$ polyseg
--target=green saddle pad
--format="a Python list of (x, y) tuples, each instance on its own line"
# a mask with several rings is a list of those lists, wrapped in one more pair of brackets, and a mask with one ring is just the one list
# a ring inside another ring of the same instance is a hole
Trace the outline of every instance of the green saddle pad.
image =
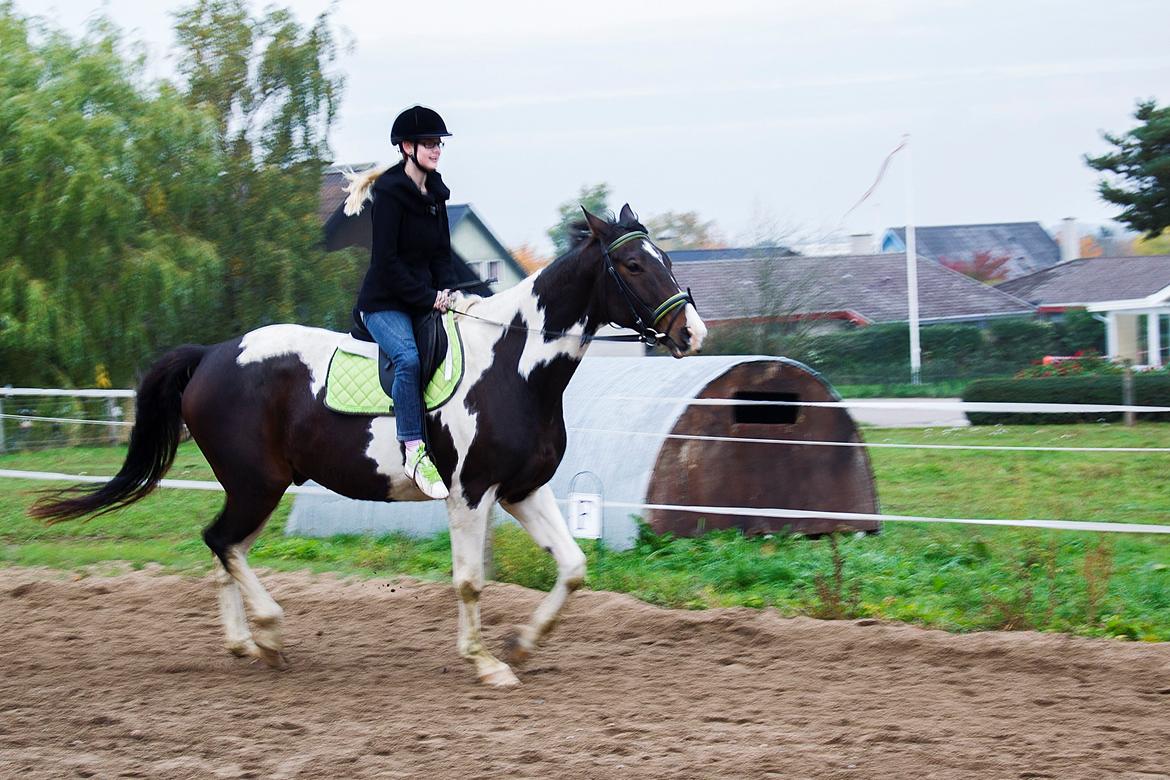
[[(350, 353), (337, 348), (334, 352), (327, 372), (325, 406), (336, 412), (359, 415), (393, 415), (393, 401), (382, 389), (379, 379), (376, 359)], [(443, 325), (448, 337), (447, 354), (422, 392), (426, 411), (433, 411), (447, 402), (454, 393), (463, 376), (463, 347), (459, 331), (451, 311), (443, 316)]]

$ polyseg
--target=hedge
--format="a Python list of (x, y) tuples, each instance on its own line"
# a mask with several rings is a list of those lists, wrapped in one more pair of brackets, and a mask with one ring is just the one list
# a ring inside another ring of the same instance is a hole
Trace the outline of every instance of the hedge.
[[(1012, 380), (992, 379), (978, 380), (968, 384), (962, 396), (964, 402), (1043, 403), (1118, 405), (1123, 402), (1122, 376), (1073, 376)], [(1122, 419), (1122, 413), (1071, 413), (1048, 414), (1026, 413), (969, 413), (965, 414), (972, 425), (1013, 424), (1061, 424), (1091, 422), (1113, 422)], [(1134, 405), (1170, 407), (1170, 374), (1160, 372), (1155, 374), (1135, 374), (1134, 379)], [(1146, 413), (1137, 415), (1139, 420), (1170, 422), (1170, 413)]]

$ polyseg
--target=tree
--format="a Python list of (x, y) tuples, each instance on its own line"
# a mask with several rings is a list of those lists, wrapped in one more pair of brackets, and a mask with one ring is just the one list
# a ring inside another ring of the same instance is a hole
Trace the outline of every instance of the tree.
[(572, 225), (583, 218), (582, 207), (597, 215), (604, 215), (612, 212), (608, 204), (610, 186), (604, 182), (593, 185), (582, 185), (577, 198), (565, 201), (558, 206), (559, 221), (546, 232), (553, 243), (556, 257), (563, 255), (573, 246), (574, 240)]
[(1151, 238), (1140, 238), (1134, 242), (1133, 250), (1135, 255), (1157, 255), (1170, 254), (1170, 234), (1164, 234), (1160, 236)]
[(1112, 174), (1114, 178), (1100, 180), (1098, 190), (1102, 198), (1123, 208), (1118, 220), (1151, 237), (1156, 237), (1170, 226), (1170, 107), (1159, 108), (1153, 100), (1139, 102), (1134, 116), (1141, 124), (1121, 136), (1104, 133), (1103, 138), (1115, 146), (1117, 150), (1095, 157), (1085, 156), (1086, 163), (1095, 170)]
[(648, 218), (645, 223), (656, 243), (667, 251), (679, 249), (711, 249), (725, 247), (726, 243), (718, 232), (714, 221), (703, 221), (695, 211), (679, 212), (668, 211), (661, 214)]
[(939, 263), (943, 266), (976, 280), (988, 284), (995, 284), (1008, 278), (1008, 270), (1005, 266), (1011, 259), (1009, 255), (994, 255), (989, 251), (976, 251), (970, 259), (939, 258)]
[(230, 334), (271, 322), (292, 321), (335, 327), (347, 323), (350, 299), (359, 280), (353, 253), (326, 253), (322, 246), (317, 210), (322, 169), (329, 160), (328, 134), (334, 120), (345, 80), (330, 71), (338, 52), (328, 10), (303, 28), (286, 8), (269, 8), (262, 17), (252, 18), (245, 0), (198, 0), (175, 15), (180, 71), (186, 80), (186, 101), (212, 114), (224, 163), (215, 201), (217, 208), (207, 232), (227, 261), (224, 281), (226, 329)]
[(544, 257), (539, 255), (534, 247), (529, 244), (525, 243), (509, 249), (510, 252), (519, 264), (526, 274), (531, 274), (546, 266), (551, 262), (550, 258)]
[(26, 383), (91, 384), (105, 370), (115, 383), (130, 383), (141, 361), (182, 332), (186, 341), (210, 336), (219, 303), (220, 255), (198, 232), (210, 212), (220, 167), (212, 123), (204, 112), (190, 109), (174, 90), (164, 85), (152, 90), (139, 81), (142, 61), (125, 57), (119, 32), (104, 19), (95, 20), (80, 41), (16, 15), (10, 4), (0, 3), (0, 184), (0, 208), (6, 223), (0, 234), (0, 374)]

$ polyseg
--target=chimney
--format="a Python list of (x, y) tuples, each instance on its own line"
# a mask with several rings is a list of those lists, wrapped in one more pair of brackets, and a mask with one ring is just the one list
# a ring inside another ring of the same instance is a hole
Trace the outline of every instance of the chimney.
[(866, 255), (874, 253), (873, 233), (861, 233), (859, 234), (852, 234), (849, 236), (850, 244), (850, 254), (857, 255)]
[(1076, 259), (1080, 256), (1079, 233), (1074, 217), (1067, 217), (1062, 220), (1060, 244), (1060, 261), (1065, 262)]

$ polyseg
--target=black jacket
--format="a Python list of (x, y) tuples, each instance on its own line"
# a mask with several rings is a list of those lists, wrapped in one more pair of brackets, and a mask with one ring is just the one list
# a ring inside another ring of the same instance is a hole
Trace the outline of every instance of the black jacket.
[(456, 280), (451, 251), (448, 217), (445, 204), (451, 193), (437, 172), (428, 173), (426, 182), (427, 194), (423, 194), (406, 173), (404, 162), (385, 171), (374, 183), (371, 216), (373, 230), (371, 260), (357, 299), (357, 310), (368, 313), (385, 310), (400, 310), (414, 315), (424, 313), (432, 308), (438, 290), (451, 287)]

